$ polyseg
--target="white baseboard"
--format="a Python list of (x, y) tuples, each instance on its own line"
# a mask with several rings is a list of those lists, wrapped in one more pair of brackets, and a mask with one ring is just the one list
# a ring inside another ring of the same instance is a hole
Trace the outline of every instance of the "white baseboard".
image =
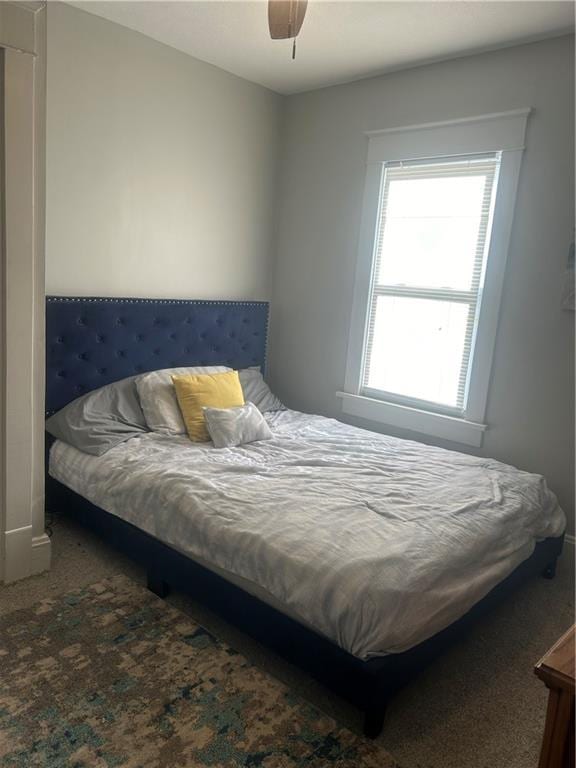
[(30, 573), (30, 567), (32, 547), (32, 525), (27, 526), (7, 531), (5, 535), (5, 554), (4, 577), (5, 584), (27, 577)]
[(7, 531), (5, 537), (5, 550), (4, 583), (10, 583), (42, 572), (50, 568), (51, 550), (51, 542), (46, 533), (36, 537), (32, 535), (32, 525)]
[(31, 575), (37, 574), (49, 570), (51, 562), (51, 541), (49, 537), (45, 532), (42, 535), (32, 538), (31, 569)]

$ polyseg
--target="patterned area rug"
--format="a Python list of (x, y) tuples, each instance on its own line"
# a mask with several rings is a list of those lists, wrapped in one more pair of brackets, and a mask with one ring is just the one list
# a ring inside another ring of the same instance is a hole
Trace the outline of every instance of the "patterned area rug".
[(244, 657), (219, 641), (185, 615), (124, 577), (116, 577), (55, 599), (46, 599), (32, 608), (11, 612), (0, 621), (0, 766), (14, 768), (155, 768), (208, 766), (218, 768), (395, 768), (392, 758), (374, 744), (354, 734), (291, 693), (283, 684), (251, 665)]

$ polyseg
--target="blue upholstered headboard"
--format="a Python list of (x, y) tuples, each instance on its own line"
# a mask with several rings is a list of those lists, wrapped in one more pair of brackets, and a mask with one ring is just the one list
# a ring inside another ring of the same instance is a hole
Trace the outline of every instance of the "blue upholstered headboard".
[(148, 371), (170, 367), (218, 364), (239, 368), (260, 365), (264, 370), (268, 319), (268, 302), (181, 300), (88, 297), (80, 298), (48, 296), (46, 300), (46, 413), (51, 414), (82, 394), (128, 376)]

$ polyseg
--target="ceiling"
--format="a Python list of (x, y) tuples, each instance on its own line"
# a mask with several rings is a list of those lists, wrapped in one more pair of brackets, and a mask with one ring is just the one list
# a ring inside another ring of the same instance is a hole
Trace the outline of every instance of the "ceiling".
[(234, 74), (283, 94), (289, 94), (358, 79), (372, 75), (557, 35), (574, 29), (574, 4), (570, 1), (506, 1), (428, 0), (423, 2), (375, 0), (309, 0), (307, 13), (297, 44), (296, 61), (291, 60), (291, 41), (270, 40), (267, 25), (267, 6), (265, 0), (194, 0), (175, 2), (171, 0), (120, 0), (104, 2), (91, 0), (71, 2), (77, 7), (130, 28)]

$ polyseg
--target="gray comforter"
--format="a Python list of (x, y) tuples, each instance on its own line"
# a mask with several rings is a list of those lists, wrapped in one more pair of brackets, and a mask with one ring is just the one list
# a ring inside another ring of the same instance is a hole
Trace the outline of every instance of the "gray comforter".
[(151, 433), (119, 445), (101, 457), (89, 456), (59, 441), (52, 448), (50, 474), (97, 505), (139, 527), (176, 548), (254, 584), (303, 621), (359, 658), (402, 651), (422, 642), (460, 617), (534, 551), (536, 540), (563, 533), (565, 518), (543, 478), (489, 459), (479, 458), (360, 430), (326, 418), (287, 411), (266, 414), (275, 439), (218, 451), (210, 444), (193, 444), (186, 438)]

